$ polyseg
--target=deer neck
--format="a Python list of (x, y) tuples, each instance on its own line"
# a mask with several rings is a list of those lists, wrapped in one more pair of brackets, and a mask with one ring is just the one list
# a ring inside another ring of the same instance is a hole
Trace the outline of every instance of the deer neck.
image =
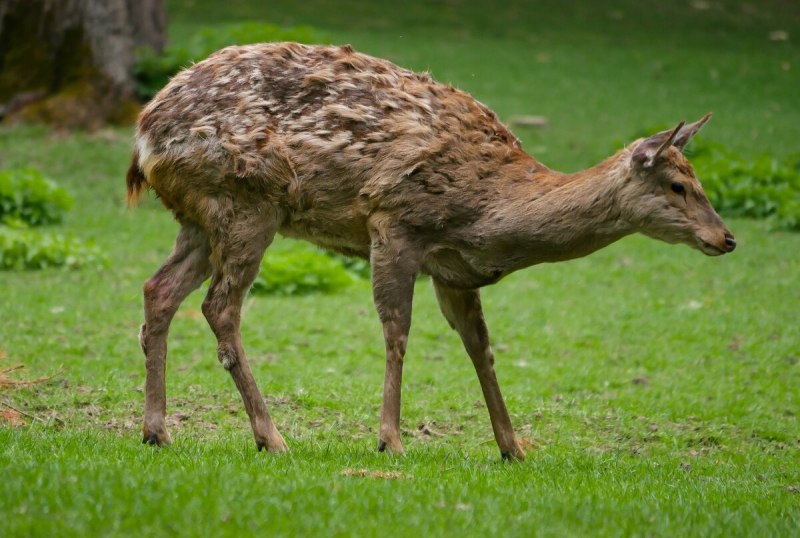
[[(591, 168), (574, 174), (563, 174), (547, 170), (532, 178), (521, 191), (514, 193), (514, 202), (496, 210), (505, 230), (499, 234), (506, 238), (502, 248), (511, 261), (512, 270), (540, 263), (561, 261), (585, 256), (618, 240), (634, 231), (633, 227), (623, 216), (623, 203), (629, 169), (620, 153)], [(548, 191), (542, 188), (542, 184), (551, 186)]]

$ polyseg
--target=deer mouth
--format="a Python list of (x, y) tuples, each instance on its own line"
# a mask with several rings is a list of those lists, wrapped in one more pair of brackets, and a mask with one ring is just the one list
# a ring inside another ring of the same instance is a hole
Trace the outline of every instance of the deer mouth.
[(724, 238), (724, 246), (718, 246), (714, 244), (698, 238), (697, 243), (698, 249), (708, 256), (719, 256), (733, 251), (736, 246), (736, 242), (732, 235), (726, 234)]
[(709, 256), (717, 256), (722, 255), (726, 253), (726, 251), (710, 243), (701, 240), (699, 243), (699, 249), (705, 254)]

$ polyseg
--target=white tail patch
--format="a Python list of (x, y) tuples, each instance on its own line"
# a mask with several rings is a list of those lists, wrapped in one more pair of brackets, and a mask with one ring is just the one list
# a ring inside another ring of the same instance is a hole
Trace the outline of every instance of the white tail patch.
[(159, 160), (154, 154), (150, 143), (146, 135), (139, 134), (136, 139), (136, 149), (138, 153), (138, 165), (143, 172), (146, 178), (150, 177), (153, 169)]

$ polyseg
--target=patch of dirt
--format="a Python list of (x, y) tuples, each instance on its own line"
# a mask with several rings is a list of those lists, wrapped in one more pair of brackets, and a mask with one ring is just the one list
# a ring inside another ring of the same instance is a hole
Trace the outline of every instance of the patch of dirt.
[[(189, 391), (190, 395), (176, 398), (168, 398), (168, 412), (166, 418), (166, 427), (175, 434), (183, 429), (194, 430), (215, 431), (225, 424), (235, 423), (246, 429), (246, 416), (244, 406), (236, 395), (206, 394), (202, 386), (190, 386)], [(103, 407), (93, 395), (103, 390), (83, 387), (76, 391), (86, 395), (83, 402), (79, 403), (74, 410), (77, 414), (75, 418), (84, 423), (100, 427), (117, 432), (133, 431), (141, 427), (142, 402), (138, 400), (109, 408)], [(284, 406), (294, 410), (299, 409), (300, 405), (288, 396), (273, 396), (265, 399), (270, 407)]]
[(108, 430), (111, 430), (117, 432), (128, 431), (136, 429), (138, 425), (131, 419), (124, 419), (112, 418), (104, 423), (103, 422), (103, 427)]
[(288, 406), (290, 409), (295, 410), (299, 409), (301, 407), (299, 403), (291, 397), (284, 395), (276, 396), (270, 395), (264, 398), (265, 401), (269, 407)]
[(455, 425), (448, 423), (442, 423), (435, 421), (428, 421), (426, 422), (420, 422), (414, 430), (409, 430), (403, 429), (401, 433), (417, 438), (436, 438), (445, 437), (453, 435), (459, 435), (463, 432), (464, 425)]
[[(31, 379), (21, 379), (11, 374), (23, 369), (25, 365), (14, 365), (0, 368), (0, 392), (34, 386), (51, 380), (53, 376), (47, 376)], [(45, 421), (45, 419), (28, 413), (19, 409), (10, 403), (0, 400), (0, 423), (14, 427), (20, 427), (27, 424), (25, 417), (32, 420), (40, 420)], [(0, 348), (0, 360), (6, 359), (6, 351)]]
[(24, 426), (27, 424), (22, 414), (16, 410), (11, 408), (2, 408), (0, 411), (0, 424), (4, 424), (13, 427), (19, 427)]
[[(218, 425), (209, 421), (196, 418), (192, 421), (192, 415), (184, 412), (178, 412), (173, 414), (168, 414), (166, 418), (166, 425), (169, 431), (173, 432), (179, 432), (185, 428), (197, 430), (214, 431), (218, 429)], [(102, 422), (96, 421), (94, 423), (108, 430), (121, 433), (125, 432), (138, 430), (141, 426), (141, 411), (136, 411), (125, 417), (112, 417)]]
[(350, 477), (366, 478), (389, 479), (409, 479), (413, 478), (396, 471), (385, 471), (362, 469), (358, 469), (346, 468), (340, 472), (340, 475)]
[(446, 434), (439, 432), (434, 429), (436, 423), (435, 421), (428, 424), (424, 423), (418, 424), (417, 428), (417, 432), (424, 436), (437, 437), (442, 437), (446, 435)]

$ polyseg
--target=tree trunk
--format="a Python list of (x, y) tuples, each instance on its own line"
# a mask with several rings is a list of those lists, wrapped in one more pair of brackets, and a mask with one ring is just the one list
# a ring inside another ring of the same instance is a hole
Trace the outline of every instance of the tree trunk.
[(3, 0), (0, 4), (0, 118), (7, 122), (28, 121), (42, 121), (58, 127), (94, 129), (108, 123), (123, 123), (132, 119), (138, 109), (134, 96), (134, 81), (132, 75), (135, 48), (145, 45), (160, 51), (165, 44), (165, 20), (163, 0)]

